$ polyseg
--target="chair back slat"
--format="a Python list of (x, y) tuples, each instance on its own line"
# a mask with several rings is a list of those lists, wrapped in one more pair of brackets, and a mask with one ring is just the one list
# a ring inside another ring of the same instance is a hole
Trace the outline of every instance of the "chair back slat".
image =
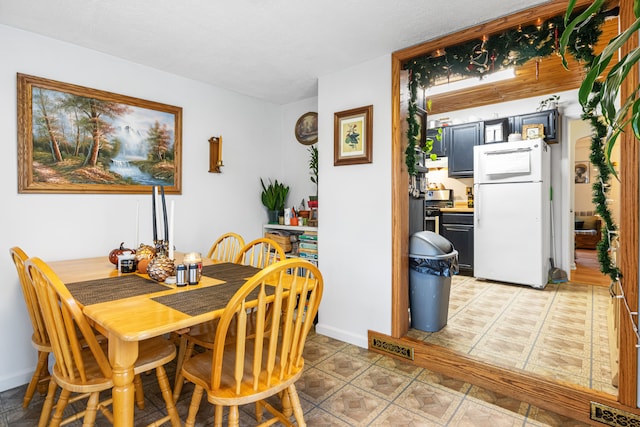
[(24, 251), (18, 247), (11, 247), (10, 252), (11, 256), (15, 264), (22, 290), (23, 295), (28, 313), (32, 324), (34, 341), (42, 345), (48, 345), (49, 341), (40, 307), (39, 307), (35, 290), (32, 284), (25, 267), (25, 263), (28, 257)]
[(26, 263), (26, 268), (35, 289), (42, 312), (45, 326), (51, 341), (52, 349), (56, 359), (57, 372), (67, 380), (75, 382), (79, 379), (83, 384), (90, 380), (86, 370), (85, 359), (87, 352), (83, 351), (84, 347), (89, 349), (104, 378), (111, 378), (111, 367), (103, 350), (81, 309), (64, 284), (47, 264), (37, 258), (31, 258)]
[(246, 244), (240, 251), (233, 263), (253, 266), (259, 268), (264, 268), (274, 263), (285, 259), (285, 252), (279, 244), (271, 239), (267, 238), (258, 238)]
[(222, 235), (214, 242), (209, 251), (207, 257), (218, 262), (234, 262), (245, 243), (243, 238), (237, 233), (230, 232)]
[[(305, 260), (292, 258), (271, 265), (258, 272), (241, 287), (231, 299), (219, 320), (212, 355), (211, 390), (220, 390), (228, 387), (237, 395), (242, 395), (243, 390), (257, 390), (271, 387), (299, 373), (303, 366), (302, 352), (306, 338), (316, 316), (323, 289), (323, 279), (317, 267)], [(232, 372), (232, 379), (225, 380), (224, 372)], [(247, 331), (252, 331), (251, 335), (247, 335)]]

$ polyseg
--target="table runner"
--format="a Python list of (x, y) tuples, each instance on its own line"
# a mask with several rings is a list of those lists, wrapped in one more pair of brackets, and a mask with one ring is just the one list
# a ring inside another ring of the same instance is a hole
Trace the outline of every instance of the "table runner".
[(72, 283), (66, 285), (73, 297), (83, 305), (89, 305), (157, 292), (169, 290), (169, 287), (137, 275), (130, 275)]
[(247, 279), (260, 271), (260, 269), (252, 266), (230, 263), (220, 263), (211, 265), (203, 267), (202, 274), (205, 276), (225, 281), (240, 279)]
[[(203, 275), (209, 277), (224, 281), (225, 283), (204, 288), (190, 290), (183, 292), (152, 298), (155, 301), (191, 316), (195, 316), (212, 311), (224, 308), (232, 297), (248, 279), (261, 270), (255, 267), (230, 263), (221, 263), (203, 267)], [(257, 298), (257, 289), (252, 292), (252, 298)], [(267, 294), (273, 293), (271, 289), (268, 289)]]

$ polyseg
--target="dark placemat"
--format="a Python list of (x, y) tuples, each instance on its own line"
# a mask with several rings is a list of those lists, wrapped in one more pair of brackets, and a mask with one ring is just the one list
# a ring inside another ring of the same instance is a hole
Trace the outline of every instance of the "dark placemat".
[[(224, 308), (233, 296), (246, 282), (244, 279), (236, 279), (223, 284), (167, 295), (151, 298), (155, 301), (191, 316), (195, 316), (219, 309)], [(250, 295), (248, 299), (256, 299), (260, 288), (256, 288)], [(268, 295), (272, 294), (275, 288), (268, 286), (267, 291)]]
[(131, 275), (114, 277), (67, 284), (67, 287), (74, 298), (84, 305), (89, 305), (152, 293), (169, 290), (169, 287), (160, 284), (151, 280), (133, 274)]
[(255, 267), (232, 263), (219, 263), (203, 267), (202, 274), (205, 276), (228, 282), (232, 280), (243, 279), (247, 279), (261, 270)]

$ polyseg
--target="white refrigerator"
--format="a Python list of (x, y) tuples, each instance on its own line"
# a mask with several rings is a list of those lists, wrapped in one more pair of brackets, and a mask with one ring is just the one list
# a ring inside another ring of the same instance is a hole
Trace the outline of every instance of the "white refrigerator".
[(476, 278), (530, 286), (542, 289), (547, 285), (550, 262), (550, 147), (541, 139), (517, 141), (474, 146), (474, 274)]

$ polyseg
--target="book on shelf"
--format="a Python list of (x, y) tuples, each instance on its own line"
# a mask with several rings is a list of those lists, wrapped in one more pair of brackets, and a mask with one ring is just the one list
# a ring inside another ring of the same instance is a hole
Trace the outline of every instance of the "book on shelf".
[(317, 244), (316, 242), (310, 243), (312, 242), (302, 241), (299, 244), (299, 248), (302, 249), (312, 249), (317, 250)]
[(298, 254), (299, 257), (305, 259), (313, 260), (317, 260), (318, 258), (318, 254), (316, 253), (312, 253), (304, 252), (300, 251)]

